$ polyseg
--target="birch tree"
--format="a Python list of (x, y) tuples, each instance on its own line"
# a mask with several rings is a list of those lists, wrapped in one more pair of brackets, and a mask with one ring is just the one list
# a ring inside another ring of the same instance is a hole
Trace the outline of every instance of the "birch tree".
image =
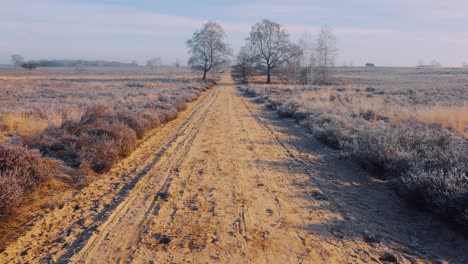
[(337, 53), (336, 42), (336, 38), (333, 33), (332, 28), (325, 26), (320, 29), (319, 35), (316, 42), (315, 52), (316, 64), (314, 68), (314, 75), (315, 83), (322, 85), (328, 84), (332, 82), (332, 76), (335, 70), (335, 62)]

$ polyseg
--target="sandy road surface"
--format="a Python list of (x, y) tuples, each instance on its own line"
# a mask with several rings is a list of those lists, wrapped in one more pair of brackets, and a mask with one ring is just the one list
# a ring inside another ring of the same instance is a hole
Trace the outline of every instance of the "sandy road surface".
[(104, 179), (87, 187), (62, 208), (49, 213), (25, 235), (9, 246), (0, 257), (0, 262), (123, 263), (360, 263), (383, 263), (381, 257), (388, 253), (403, 263), (419, 263), (444, 260), (454, 263), (467, 263), (468, 243), (438, 221), (405, 205), (384, 183), (373, 180), (355, 165), (340, 159), (338, 155), (306, 136), (306, 132), (291, 121), (278, 119), (275, 114), (241, 95), (235, 88), (229, 75), (225, 75), (219, 85), (158, 134), (150, 136), (135, 153), (116, 168), (111, 174), (118, 179), (112, 189), (109, 180)]

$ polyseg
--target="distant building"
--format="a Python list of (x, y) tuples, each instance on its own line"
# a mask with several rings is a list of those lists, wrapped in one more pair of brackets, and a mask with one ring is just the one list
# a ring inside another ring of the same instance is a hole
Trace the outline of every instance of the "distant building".
[(371, 63), (367, 63), (366, 62), (365, 67), (375, 67), (375, 64)]

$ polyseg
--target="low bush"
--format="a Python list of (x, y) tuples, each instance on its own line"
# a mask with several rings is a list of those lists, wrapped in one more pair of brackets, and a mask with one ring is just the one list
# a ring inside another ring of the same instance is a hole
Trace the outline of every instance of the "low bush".
[[(4, 112), (0, 117), (0, 129), (11, 133), (8, 139), (9, 143), (0, 141), (0, 216), (9, 215), (25, 196), (31, 193), (54, 174), (59, 172), (58, 163), (44, 156), (62, 160), (68, 166), (76, 169), (72, 176), (72, 183), (76, 186), (85, 185), (89, 180), (90, 172), (103, 173), (109, 171), (118, 160), (131, 154), (136, 147), (138, 139), (142, 139), (146, 132), (176, 118), (179, 112), (188, 108), (187, 103), (194, 101), (207, 89), (211, 88), (215, 84), (206, 82), (198, 86), (170, 89), (151, 95), (136, 93), (125, 96), (125, 100), (120, 103), (94, 103), (85, 104), (70, 112), (65, 109), (34, 109), (21, 112), (22, 119), (17, 118), (13, 119), (8, 117), (16, 115), (14, 111)], [(31, 120), (40, 122), (45, 126), (38, 129), (34, 129)], [(24, 119), (25, 129), (18, 129), (18, 123)], [(6, 126), (5, 120), (13, 120), (11, 128)], [(130, 88), (141, 88), (139, 85)], [(137, 96), (134, 101), (132, 96)]]
[(6, 214), (14, 207), (20, 203), (24, 195), (32, 191), (41, 184), (47, 180), (56, 172), (57, 166), (52, 161), (42, 158), (39, 152), (30, 150), (21, 146), (15, 146), (8, 143), (0, 143), (0, 215)]
[(437, 214), (448, 218), (464, 229), (465, 233), (468, 232), (468, 196), (466, 168), (464, 172), (459, 168), (452, 168), (451, 170), (445, 171), (441, 169), (435, 170), (414, 169), (410, 171), (405, 175), (396, 179), (394, 185), (399, 193), (414, 203), (423, 207)]
[(109, 171), (118, 159), (129, 155), (135, 149), (138, 139), (142, 139), (147, 131), (176, 118), (179, 112), (184, 111), (188, 107), (187, 103), (192, 101), (199, 97), (201, 92), (212, 86), (212, 84), (205, 86), (184, 88), (171, 95), (159, 94), (154, 101), (148, 102), (141, 108), (108, 105), (100, 104), (92, 106), (85, 110), (80, 119), (65, 119), (60, 127), (51, 127), (38, 136), (30, 140), (30, 145), (40, 150), (44, 155), (63, 160), (69, 166), (80, 169), (81, 174), (86, 173), (87, 169), (99, 173), (103, 173)]
[(344, 154), (361, 164), (364, 168), (379, 173), (393, 185), (398, 193), (417, 205), (436, 214), (446, 218), (462, 227), (468, 234), (468, 142), (466, 138), (453, 130), (448, 129), (438, 124), (428, 124), (420, 120), (415, 119), (399, 120), (395, 122), (389, 117), (379, 114), (369, 109), (356, 114), (352, 110), (352, 102), (347, 98), (334, 95), (318, 97), (310, 96), (301, 99), (301, 92), (297, 90), (293, 93), (273, 88), (248, 88), (244, 90), (248, 96), (258, 96), (282, 116), (293, 117), (308, 128), (315, 137), (333, 148), (342, 150)]

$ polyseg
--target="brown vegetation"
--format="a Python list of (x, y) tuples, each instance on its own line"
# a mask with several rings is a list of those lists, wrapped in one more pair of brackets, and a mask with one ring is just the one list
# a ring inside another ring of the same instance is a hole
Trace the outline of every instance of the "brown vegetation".
[(42, 183), (50, 178), (56, 171), (57, 167), (55, 163), (49, 160), (42, 158), (38, 151), (33, 151), (21, 146), (15, 146), (8, 143), (0, 143), (0, 216), (9, 213), (11, 209), (19, 204), (23, 196), (31, 192)]
[[(361, 81), (349, 71), (344, 70), (340, 73), (342, 82), (352, 80), (357, 81), (351, 85), (320, 87), (288, 86), (260, 86), (243, 88), (248, 95), (258, 96), (259, 101), (265, 102), (282, 116), (295, 118), (308, 128), (318, 139), (334, 148), (339, 149), (347, 156), (355, 160), (370, 170), (384, 174), (386, 179), (390, 180), (398, 192), (412, 202), (468, 228), (468, 221), (466, 207), (468, 199), (468, 142), (466, 136), (468, 132), (467, 87), (463, 85), (467, 75), (457, 75), (449, 70), (431, 72), (418, 70), (404, 69), (405, 76), (391, 82), (392, 88), (386, 88), (390, 85), (384, 82), (384, 78), (388, 78), (401, 69), (386, 69), (378, 73), (383, 79), (377, 79), (374, 73), (358, 72)], [(427, 81), (422, 81), (410, 90), (404, 89), (412, 84), (414, 78), (418, 79), (422, 73)], [(436, 86), (443, 86), (445, 81), (448, 89), (440, 89)], [(445, 74), (452, 74), (450, 79), (445, 79)], [(465, 95), (457, 96), (459, 92)]]
[(0, 165), (0, 214), (8, 214), (13, 206), (18, 205), (24, 195), (32, 191), (52, 176), (57, 166), (50, 166), (54, 163), (43, 156), (63, 161), (65, 167), (73, 169), (71, 184), (82, 184), (88, 181), (88, 175), (103, 173), (109, 170), (118, 159), (128, 156), (135, 148), (139, 139), (143, 138), (146, 132), (170, 121), (177, 117), (178, 112), (185, 110), (188, 103), (197, 99), (203, 91), (212, 86), (213, 82), (199, 82), (194, 79), (184, 70), (180, 69), (171, 75), (166, 70), (164, 77), (151, 75), (143, 69), (125, 77), (112, 75), (110, 70), (101, 75), (92, 75), (85, 71), (72, 76), (64, 69), (56, 69), (17, 77), (17, 73), (5, 71), (1, 80), (0, 101), (2, 105), (0, 109)]

